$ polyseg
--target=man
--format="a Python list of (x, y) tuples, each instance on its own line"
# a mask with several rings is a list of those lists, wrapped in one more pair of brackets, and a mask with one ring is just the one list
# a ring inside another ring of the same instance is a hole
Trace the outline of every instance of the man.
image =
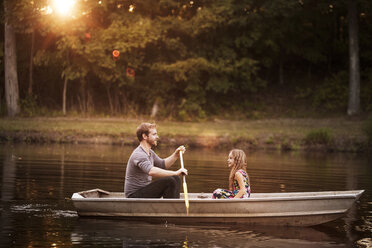
[[(181, 182), (179, 176), (183, 173), (187, 175), (187, 170), (182, 168), (176, 171), (168, 170), (175, 162), (178, 158), (180, 152), (185, 152), (185, 147), (181, 146), (175, 150), (173, 154), (164, 159), (159, 158), (151, 148), (156, 146), (159, 138), (157, 134), (156, 125), (149, 123), (143, 123), (138, 126), (136, 133), (140, 144), (132, 153), (127, 164), (124, 189), (126, 197), (131, 198), (180, 198), (180, 186)], [(151, 183), (152, 177), (159, 178)]]

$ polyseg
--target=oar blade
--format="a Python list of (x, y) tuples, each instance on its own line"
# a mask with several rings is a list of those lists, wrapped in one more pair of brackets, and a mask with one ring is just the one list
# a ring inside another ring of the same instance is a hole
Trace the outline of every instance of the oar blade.
[[(189, 204), (188, 193), (187, 186), (186, 182), (185, 175), (183, 175), (183, 184), (184, 196), (186, 209), (187, 217), (189, 214)], [(183, 157), (183, 152), (181, 151), (179, 152), (180, 158), (181, 168), (184, 168)]]
[(183, 185), (184, 195), (186, 210), (188, 216), (189, 214), (189, 203), (188, 194), (187, 185), (185, 181), (184, 181)]

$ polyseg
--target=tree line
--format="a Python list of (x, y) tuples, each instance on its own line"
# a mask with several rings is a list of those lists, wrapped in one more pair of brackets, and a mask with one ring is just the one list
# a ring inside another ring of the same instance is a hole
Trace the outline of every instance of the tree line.
[(78, 113), (105, 113), (109, 115), (150, 115), (154, 117), (186, 120), (224, 114), (251, 117), (253, 113), (270, 109), (275, 112), (275, 107), (281, 104), (287, 109), (303, 106), (299, 111), (307, 110), (346, 113), (350, 115), (372, 111), (372, 47), (370, 40), (372, 33), (372, 4), (367, 0), (259, 0), (230, 0), (222, 1), (200, 0), (181, 1), (171, 0), (75, 0), (74, 8), (64, 17), (52, 9), (48, 0), (5, 0), (3, 4), (3, 41), (4, 53), (0, 52), (1, 71), (3, 83), (1, 89), (1, 113), (14, 116), (20, 113), (33, 115), (59, 109), (64, 114), (74, 111)]

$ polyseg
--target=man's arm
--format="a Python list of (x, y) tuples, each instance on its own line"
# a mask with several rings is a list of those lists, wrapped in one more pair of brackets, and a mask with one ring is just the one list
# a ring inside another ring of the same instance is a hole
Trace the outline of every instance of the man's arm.
[(168, 157), (164, 159), (165, 167), (167, 169), (171, 167), (177, 160), (178, 159), (178, 155), (175, 151), (173, 154)]
[(187, 170), (182, 168), (176, 171), (167, 170), (159, 168), (154, 166), (154, 167), (151, 168), (149, 172), (149, 175), (153, 177), (159, 177), (176, 176), (174, 175), (180, 176), (183, 172), (186, 176), (187, 174)]
[(185, 152), (186, 150), (184, 146), (181, 146), (177, 148), (173, 154), (168, 157), (164, 159), (165, 164), (165, 168), (167, 169), (171, 167), (177, 160), (179, 155), (178, 155), (180, 151)]

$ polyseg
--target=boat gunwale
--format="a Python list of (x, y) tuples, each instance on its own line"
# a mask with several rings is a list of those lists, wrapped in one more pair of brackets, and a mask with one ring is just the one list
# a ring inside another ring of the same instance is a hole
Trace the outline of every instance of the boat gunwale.
[[(348, 191), (332, 191), (310, 192), (297, 192), (275, 193), (267, 193), (270, 194), (277, 194), (277, 196), (272, 196), (256, 198), (252, 197), (251, 198), (229, 199), (194, 198), (189, 198), (189, 202), (199, 202), (206, 203), (210, 202), (217, 203), (225, 203), (256, 202), (279, 201), (290, 201), (313, 200), (338, 199), (357, 199), (363, 194), (364, 190), (352, 190)], [(115, 197), (84, 197), (80, 194), (87, 192), (93, 192), (91, 191), (85, 191), (74, 193), (71, 199), (74, 201), (85, 202), (128, 202), (128, 203), (132, 202), (137, 203), (142, 202), (169, 203), (184, 202), (183, 198), (174, 199), (154, 198), (137, 198)], [(280, 197), (280, 194), (294, 194), (291, 196)], [(301, 194), (308, 193), (308, 196), (302, 195)], [(200, 193), (198, 193), (190, 193), (196, 195)], [(296, 193), (300, 195), (301, 196), (296, 196)], [(256, 193), (259, 194), (266, 194), (264, 193)], [(76, 194), (80, 196), (80, 197), (74, 195)], [(117, 193), (116, 191), (111, 193)]]
[(80, 215), (84, 216), (85, 215), (90, 216), (88, 215), (101, 216), (113, 216), (132, 217), (161, 218), (168, 217), (191, 218), (259, 218), (282, 217), (290, 217), (311, 216), (334, 215), (340, 215), (344, 214), (349, 210), (345, 209), (341, 209), (339, 210), (330, 210), (314, 211), (284, 212), (262, 213), (233, 213), (229, 214), (225, 213), (205, 213), (201, 214), (197, 213), (189, 213), (189, 216), (185, 213), (179, 214), (181, 213), (161, 213), (161, 217), (159, 217), (159, 213), (127, 213), (119, 212), (121, 213), (115, 212), (91, 212), (93, 211), (80, 212)]

